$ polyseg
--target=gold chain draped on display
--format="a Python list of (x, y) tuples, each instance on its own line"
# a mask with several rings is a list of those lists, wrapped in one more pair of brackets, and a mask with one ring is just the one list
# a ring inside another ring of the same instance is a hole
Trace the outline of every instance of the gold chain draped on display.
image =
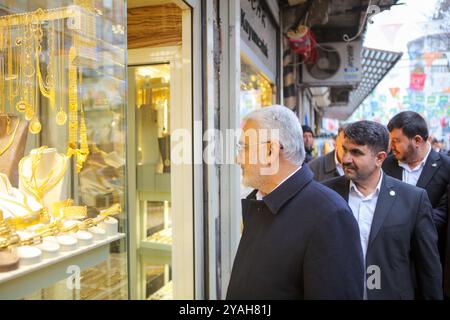
[[(43, 146), (35, 150), (35, 153), (25, 157), (20, 160), (19, 165), (19, 178), (25, 189), (36, 197), (37, 200), (42, 203), (42, 199), (45, 194), (59, 183), (64, 176), (67, 170), (67, 164), (68, 162), (66, 156), (63, 154), (58, 154), (62, 157), (60, 162), (63, 164), (55, 165), (49, 172), (47, 177), (44, 181), (40, 183), (37, 181), (36, 172), (38, 166), (41, 160), (43, 151), (48, 147)], [(29, 158), (31, 161), (31, 174), (28, 178), (24, 174), (24, 164)]]
[[(48, 99), (51, 110), (55, 110), (56, 96), (56, 90), (55, 75), (58, 74), (60, 91), (59, 106), (55, 120), (58, 125), (64, 125), (67, 121), (67, 115), (64, 110), (65, 101), (63, 93), (64, 84), (65, 52), (65, 38), (64, 31), (66, 22), (71, 32), (72, 44), (68, 51), (68, 82), (69, 136), (67, 146), (67, 154), (70, 158), (73, 154), (76, 159), (76, 168), (79, 173), (89, 154), (87, 131), (82, 103), (82, 97), (78, 98), (78, 94), (82, 94), (82, 72), (79, 62), (75, 61), (81, 50), (88, 48), (95, 50), (96, 44), (94, 9), (93, 0), (78, 0), (73, 3), (79, 6), (44, 10), (40, 8), (32, 12), (11, 15), (0, 17), (0, 31), (7, 31), (0, 34), (0, 49), (3, 53), (7, 52), (7, 70), (5, 70), (5, 59), (0, 60), (0, 103), (4, 109), (4, 89), (8, 89), (8, 98), (10, 107), (14, 105), (19, 112), (24, 113), (26, 120), (30, 121), (29, 126), (30, 133), (37, 134), (41, 132), (42, 125), (39, 119), (39, 92)], [(44, 34), (43, 23), (48, 21), (48, 26), (45, 30), (47, 37), (47, 54), (43, 54), (42, 45)], [(44, 57), (47, 63), (45, 77), (41, 69), (41, 61)], [(57, 56), (61, 58), (56, 64)], [(56, 35), (59, 28), (60, 34)]]
[[(0, 150), (0, 156), (2, 155), (10, 148), (14, 141), (18, 127), (19, 127), (20, 121), (21, 120), (17, 119), (16, 124), (9, 140)], [(7, 115), (7, 120), (6, 135), (8, 135), (11, 133), (8, 133), (11, 119), (10, 121), (9, 115), (8, 117)]]
[(49, 222), (49, 216), (46, 208), (42, 208), (37, 210), (32, 209), (27, 202), (28, 200), (26, 194), (23, 194), (23, 198), (21, 202), (1, 196), (0, 193), (0, 200), (13, 204), (22, 208), (28, 213), (21, 216), (13, 214), (15, 213), (10, 211), (11, 217), (4, 220), (2, 215), (0, 221), (0, 225), (4, 227), (5, 225), (13, 228), (17, 230), (20, 230), (39, 223), (44, 223)]

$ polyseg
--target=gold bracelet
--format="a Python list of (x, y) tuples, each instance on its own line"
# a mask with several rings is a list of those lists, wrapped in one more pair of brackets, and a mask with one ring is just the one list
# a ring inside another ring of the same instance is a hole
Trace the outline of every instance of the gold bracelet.
[(20, 238), (17, 234), (13, 234), (7, 238), (1, 239), (0, 237), (0, 249), (5, 249), (11, 246), (16, 245), (20, 243)]
[(41, 223), (45, 223), (48, 222), (49, 218), (47, 212), (48, 211), (44, 208), (42, 209), (23, 216), (17, 216), (8, 218), (4, 220), (9, 226), (14, 228), (18, 230), (24, 229), (30, 226)]
[(94, 219), (90, 218), (83, 220), (82, 222), (79, 226), (79, 229), (82, 230), (88, 229), (95, 226), (98, 223), (95, 223)]
[(12, 231), (10, 227), (6, 225), (2, 225), (1, 227), (0, 225), (0, 237), (7, 237), (11, 235), (12, 233)]
[(67, 207), (61, 208), (61, 215), (63, 219), (79, 220), (83, 219), (87, 217), (87, 207), (85, 206), (69, 206), (71, 207)]
[(73, 200), (71, 199), (67, 199), (62, 201), (53, 202), (51, 206), (51, 215), (56, 218), (62, 217), (61, 216), (61, 209), (65, 207), (68, 207), (73, 205)]
[(20, 246), (32, 246), (41, 244), (43, 241), (43, 237), (40, 235), (35, 235), (25, 239), (21, 239), (19, 243)]
[(87, 206), (67, 206), (69, 207), (65, 207), (61, 208), (61, 212), (62, 218), (67, 219), (72, 219), (77, 220), (83, 219), (87, 217)]
[(100, 216), (108, 216), (115, 215), (121, 213), (122, 209), (121, 210), (121, 206), (118, 202), (110, 207), (104, 210), (100, 211)]
[(58, 221), (53, 222), (44, 226), (37, 228), (34, 230), (36, 234), (46, 234), (51, 230), (58, 232), (62, 227), (62, 222), (58, 220)]

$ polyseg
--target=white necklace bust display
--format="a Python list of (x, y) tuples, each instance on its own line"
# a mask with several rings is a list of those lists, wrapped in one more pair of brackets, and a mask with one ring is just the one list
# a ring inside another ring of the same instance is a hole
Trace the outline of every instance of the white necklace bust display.
[(19, 189), (23, 192), (34, 197), (39, 202), (49, 210), (51, 209), (51, 204), (64, 198), (67, 198), (68, 191), (67, 184), (68, 179), (67, 177), (69, 160), (67, 156), (57, 152), (56, 148), (49, 148), (44, 146), (39, 148), (31, 150), (30, 154), (22, 159), (19, 164)]
[(32, 197), (28, 196), (16, 188), (12, 187), (7, 175), (0, 172), (0, 209), (3, 213), (4, 219), (25, 216), (31, 213), (40, 211), (44, 207)]

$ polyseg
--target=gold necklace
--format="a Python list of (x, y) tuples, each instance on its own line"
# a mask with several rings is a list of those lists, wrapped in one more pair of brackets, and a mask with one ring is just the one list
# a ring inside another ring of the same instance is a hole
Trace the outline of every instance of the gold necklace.
[(66, 123), (67, 119), (67, 115), (63, 108), (65, 104), (63, 92), (64, 84), (63, 86), (64, 78), (64, 69), (65, 65), (64, 61), (65, 53), (65, 48), (64, 44), (65, 40), (64, 33), (64, 22), (62, 22), (61, 25), (61, 38), (59, 42), (59, 49), (61, 53), (60, 57), (60, 70), (59, 74), (60, 94), (60, 99), (59, 104), (60, 102), (59, 110), (56, 115), (56, 121), (57, 125), (63, 126)]
[(40, 66), (40, 58), (42, 51), (42, 45), (43, 33), (42, 26), (39, 20), (38, 26), (35, 33), (35, 52), (36, 70), (39, 87), (40, 91), (41, 91), (42, 95), (49, 99), (51, 108), (53, 109), (55, 100), (54, 88), (51, 85), (51, 72), (49, 68), (51, 57), (51, 48), (48, 49), (49, 53), (48, 52), (49, 60), (47, 66), (47, 72), (46, 79), (45, 83), (43, 78)]
[(12, 76), (11, 83), (11, 85), (13, 89), (13, 101), (10, 105), (12, 106), (15, 99), (19, 94), (20, 90), (19, 85), (19, 74), (20, 64), (19, 57), (20, 49), (22, 42), (22, 40), (19, 33), (20, 29), (19, 25), (15, 30), (16, 35), (14, 40), (13, 42), (15, 45), (15, 50), (11, 50), (14, 55), (13, 61), (14, 59), (13, 68), (14, 72)]
[[(78, 154), (77, 161), (77, 172), (79, 173), (81, 170), (85, 161), (86, 161), (89, 154), (88, 140), (87, 135), (87, 129), (85, 121), (84, 107), (82, 98), (83, 96), (81, 93), (80, 106), (81, 115), (80, 126), (80, 154)], [(82, 94), (82, 72), (80, 67), (79, 72), (79, 79), (80, 91)]]
[[(23, 207), (21, 208), (25, 209), (28, 213), (37, 212), (34, 210), (28, 205), (27, 200), (28, 200), (25, 194), (26, 193), (22, 193), (23, 197), (21, 202), (14, 200), (6, 198), (0, 194), (0, 199), (11, 203), (18, 206)], [(10, 211), (12, 210), (7, 209), (9, 211), (14, 215), (15, 214)]]
[(9, 105), (13, 105), (14, 98), (13, 79), (14, 81), (13, 68), (13, 53), (12, 32), (12, 27), (10, 22), (11, 18), (9, 17), (7, 18), (8, 24), (8, 75), (6, 78), (7, 81), (9, 81), (8, 87), (9, 89)]
[(69, 144), (73, 144), (77, 147), (78, 120), (78, 103), (77, 94), (78, 96), (77, 87), (77, 69), (73, 62), (76, 57), (77, 53), (76, 49), (73, 45), (69, 50), (69, 56), (68, 54), (69, 64), (69, 73), (68, 77), (69, 83), (68, 82), (69, 88)]
[[(64, 154), (60, 154), (62, 163), (62, 169), (53, 177), (54, 174), (57, 169), (60, 169), (61, 165), (56, 165), (52, 168), (48, 174), (47, 178), (41, 183), (37, 182), (36, 172), (38, 165), (41, 160), (43, 151), (48, 147), (44, 146), (35, 150), (35, 153), (29, 156), (23, 158), (19, 163), (19, 178), (25, 189), (34, 195), (38, 201), (42, 203), (42, 199), (45, 194), (54, 187), (61, 181), (65, 174), (67, 169), (67, 164), (68, 162), (66, 157)], [(31, 159), (31, 176), (27, 178), (24, 174), (24, 164), (27, 159)]]
[(24, 36), (24, 40), (26, 45), (25, 48), (25, 53), (24, 68), (23, 72), (26, 77), (31, 78), (34, 76), (35, 70), (32, 61), (32, 52), (33, 42), (32, 44), (33, 38), (32, 30), (31, 21), (28, 14), (26, 17), (26, 22)]
[(2, 53), (2, 55), (0, 58), (0, 94), (1, 112), (4, 113), (5, 111), (5, 85), (4, 81), (5, 73), (4, 52), (3, 54), (4, 48), (3, 27), (0, 31), (0, 45)]
[(8, 178), (5, 174), (0, 174), (0, 179), (1, 179), (4, 186), (6, 190), (5, 190), (7, 194), (11, 194), (11, 189), (12, 187)]
[(25, 118), (28, 122), (33, 118), (34, 114), (34, 110), (32, 104), (32, 100), (34, 96), (33, 91), (34, 87), (32, 83), (32, 78), (35, 74), (35, 68), (31, 62), (33, 41), (32, 33), (31, 22), (29, 15), (26, 15), (26, 25), (24, 35), (25, 44), (24, 53), (24, 65), (22, 71), (22, 75), (25, 76), (26, 82), (26, 88), (24, 94), (26, 97), (26, 103), (22, 106), (26, 109), (22, 110), (25, 114)]
[[(29, 132), (32, 134), (37, 134), (41, 132), (42, 126), (39, 120), (38, 115), (39, 102), (38, 97), (38, 92), (37, 88), (34, 88), (34, 103), (33, 116), (31, 121), (29, 124)], [(36, 77), (36, 82), (38, 81), (37, 78), (37, 74)], [(39, 63), (38, 60), (37, 63)]]
[[(35, 27), (31, 26), (31, 31), (32, 29), (34, 35), (35, 59), (34, 58), (35, 67), (36, 73), (35, 71), (34, 78), (35, 84), (39, 83), (39, 79), (40, 69), (39, 65), (40, 63), (39, 59), (36, 53), (40, 45), (40, 38), (42, 38), (42, 30), (40, 27), (39, 15), (40, 13), (39, 8), (34, 15), (33, 13), (31, 21), (35, 23)], [(42, 126), (40, 121), (38, 117), (39, 115), (39, 105), (38, 92), (37, 85), (35, 85), (32, 92), (34, 97), (33, 106), (32, 118), (29, 124), (29, 132), (32, 134), (37, 134), (41, 132)]]
[(6, 198), (0, 194), (0, 200), (11, 203), (24, 209), (27, 213), (27, 214), (20, 216), (15, 215), (10, 209), (4, 207), (11, 215), (11, 217), (3, 220), (2, 222), (6, 222), (7, 226), (20, 230), (36, 224), (48, 222), (49, 218), (46, 208), (42, 208), (37, 210), (32, 209), (27, 202), (28, 200), (24, 192), (22, 202)]
[(32, 104), (33, 91), (33, 87), (31, 79), (27, 78), (26, 81), (26, 87), (25, 91), (26, 97), (25, 110), (23, 111), (25, 115), (25, 119), (28, 121), (29, 121), (33, 118), (34, 114), (34, 110)]
[[(20, 119), (17, 119), (17, 122), (14, 130), (9, 140), (5, 146), (1, 149), (0, 150), (0, 156), (2, 156), (10, 147), (13, 144), (15, 137), (20, 121)], [(7, 121), (11, 119), (9, 117), (8, 115)]]
[[(51, 33), (50, 33), (48, 29), (47, 33), (48, 55), (46, 82), (47, 86), (50, 88), (50, 92), (51, 110), (54, 110), (54, 105), (56, 97), (54, 75), (54, 71), (55, 47), (55, 29), (54, 22), (52, 19), (51, 24)], [(52, 39), (50, 41), (50, 34)]]
[[(16, 108), (18, 112), (24, 113), (28, 108), (29, 107), (27, 99), (28, 99), (28, 94), (27, 89), (28, 91), (27, 83), (24, 79), (23, 73), (24, 67), (23, 68), (23, 63), (20, 63), (19, 66), (19, 79), (18, 77), (20, 90), (19, 93), (19, 100), (16, 104)], [(22, 26), (20, 27), (21, 31), (21, 42), (20, 46), (21, 50), (19, 52), (19, 59), (21, 62), (25, 60), (25, 54), (23, 49), (22, 49), (25, 45), (26, 43), (24, 27)]]

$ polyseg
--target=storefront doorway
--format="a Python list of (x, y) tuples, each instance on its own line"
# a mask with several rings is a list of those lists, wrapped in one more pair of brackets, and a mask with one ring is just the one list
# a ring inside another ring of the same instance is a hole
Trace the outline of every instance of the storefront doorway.
[[(139, 2), (130, 1), (128, 8), (128, 112), (129, 144), (128, 148), (129, 182), (130, 186), (136, 186), (129, 193), (131, 218), (130, 223), (130, 285), (132, 298), (156, 300), (165, 299), (192, 299), (194, 295), (194, 249), (192, 167), (190, 163), (173, 161), (171, 151), (174, 147), (171, 142), (172, 134), (181, 130), (186, 133), (185, 139), (190, 139), (192, 130), (192, 35), (191, 8), (181, 1), (151, 1)], [(187, 148), (191, 149), (192, 144), (187, 143)]]

